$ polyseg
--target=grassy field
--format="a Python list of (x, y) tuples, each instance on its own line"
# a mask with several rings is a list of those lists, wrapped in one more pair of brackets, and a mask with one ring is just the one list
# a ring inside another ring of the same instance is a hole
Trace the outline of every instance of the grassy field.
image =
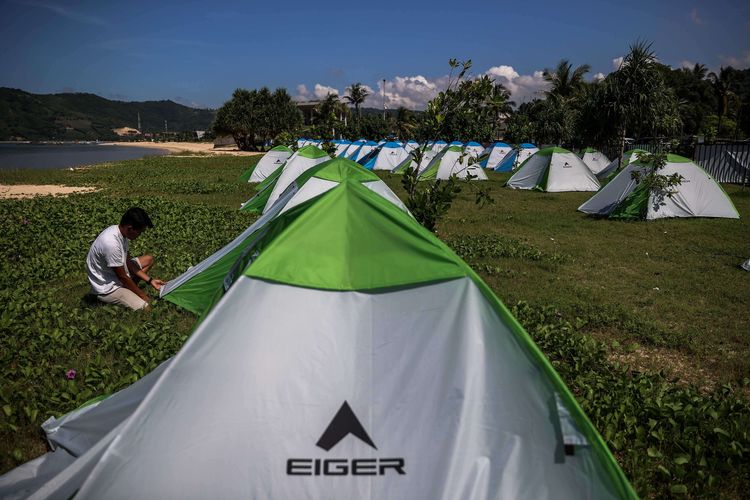
[[(476, 186), (467, 184), (438, 228), (438, 235), (472, 265), (519, 318), (566, 381), (609, 444), (639, 493), (644, 496), (741, 497), (750, 483), (750, 405), (748, 399), (750, 369), (750, 309), (748, 303), (750, 276), (737, 265), (750, 256), (750, 189), (725, 186), (742, 216), (740, 220), (705, 219), (625, 222), (591, 219), (575, 210), (590, 194), (520, 192), (501, 187), (508, 175), (492, 174), (485, 184), (495, 202), (480, 209), (474, 203)], [(88, 288), (83, 264), (89, 245), (101, 229), (116, 222), (127, 207), (138, 204), (150, 213), (156, 225), (132, 245), (131, 254), (154, 253), (158, 262), (152, 274), (164, 280), (175, 276), (229, 241), (255, 218), (236, 209), (253, 194), (252, 186), (236, 181), (239, 174), (258, 158), (229, 157), (190, 158), (158, 157), (74, 170), (0, 171), (0, 183), (91, 185), (101, 189), (95, 194), (0, 201), (0, 297), (4, 307), (0, 317), (0, 358), (5, 373), (0, 388), (0, 470), (4, 471), (46, 450), (38, 425), (49, 416), (67, 412), (90, 398), (126, 386), (175, 353), (189, 335), (195, 317), (166, 302), (158, 302), (149, 313), (133, 313), (91, 304), (85, 298)], [(402, 197), (399, 177), (385, 174), (384, 179)], [(76, 378), (68, 381), (65, 372), (76, 369)]]

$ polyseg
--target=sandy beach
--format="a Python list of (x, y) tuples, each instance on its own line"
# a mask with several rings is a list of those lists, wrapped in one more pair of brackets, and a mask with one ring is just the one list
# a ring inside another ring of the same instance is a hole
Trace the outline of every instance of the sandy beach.
[(172, 155), (183, 153), (194, 155), (196, 154), (213, 155), (253, 156), (263, 153), (255, 152), (241, 151), (235, 146), (214, 148), (213, 143), (181, 142), (113, 142), (108, 144), (130, 147), (135, 147), (168, 150)]
[(0, 199), (17, 198), (25, 198), (48, 195), (66, 195), (76, 193), (80, 193), (96, 191), (96, 188), (90, 187), (78, 187), (59, 185), (6, 185), (0, 184)]

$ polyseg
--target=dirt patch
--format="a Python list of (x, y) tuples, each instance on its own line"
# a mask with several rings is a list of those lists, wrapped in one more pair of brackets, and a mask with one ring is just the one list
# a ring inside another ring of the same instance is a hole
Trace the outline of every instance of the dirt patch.
[(27, 198), (39, 196), (63, 196), (75, 193), (83, 193), (96, 191), (98, 188), (90, 187), (81, 187), (58, 185), (4, 185), (0, 184), (0, 199), (19, 198)]

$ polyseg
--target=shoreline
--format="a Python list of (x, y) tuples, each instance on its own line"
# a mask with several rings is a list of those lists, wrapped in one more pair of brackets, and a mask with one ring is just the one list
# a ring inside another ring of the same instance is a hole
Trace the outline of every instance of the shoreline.
[(263, 154), (262, 152), (252, 152), (239, 150), (236, 146), (215, 148), (212, 143), (187, 142), (106, 142), (98, 144), (107, 145), (133, 147), (138, 147), (159, 150), (166, 150), (171, 154), (180, 153), (201, 154), (209, 156), (218, 155), (245, 156), (253, 156)]

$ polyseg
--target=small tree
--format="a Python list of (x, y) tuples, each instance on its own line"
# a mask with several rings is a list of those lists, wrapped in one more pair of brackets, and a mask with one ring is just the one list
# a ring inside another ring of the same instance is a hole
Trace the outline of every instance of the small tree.
[[(471, 66), (471, 60), (463, 61), (451, 59), (449, 65), (451, 69), (446, 90), (441, 92), (429, 102), (423, 118), (421, 131), (424, 139), (435, 139), (444, 137), (449, 130), (467, 130), (467, 128), (452, 128), (459, 127), (472, 117), (475, 118), (489, 108), (486, 101), (493, 96), (493, 81), (484, 77), (476, 81), (462, 81)], [(435, 231), (438, 220), (447, 212), (456, 196), (461, 192), (462, 188), (456, 176), (452, 176), (448, 179), (425, 183), (418, 180), (418, 168), (427, 149), (426, 145), (411, 151), (413, 167), (407, 168), (402, 179), (402, 184), (407, 194), (406, 205), (417, 220), (431, 231)], [(488, 201), (494, 201), (483, 189), (474, 188), (477, 192), (477, 204), (481, 206)]]
[(670, 175), (663, 175), (660, 172), (667, 163), (667, 153), (656, 153), (654, 154), (644, 154), (639, 157), (639, 161), (644, 167), (640, 169), (634, 169), (631, 173), (631, 177), (638, 185), (644, 185), (653, 197), (655, 210), (664, 205), (666, 198), (672, 198), (677, 192), (676, 187), (680, 185), (685, 178), (677, 172)]

